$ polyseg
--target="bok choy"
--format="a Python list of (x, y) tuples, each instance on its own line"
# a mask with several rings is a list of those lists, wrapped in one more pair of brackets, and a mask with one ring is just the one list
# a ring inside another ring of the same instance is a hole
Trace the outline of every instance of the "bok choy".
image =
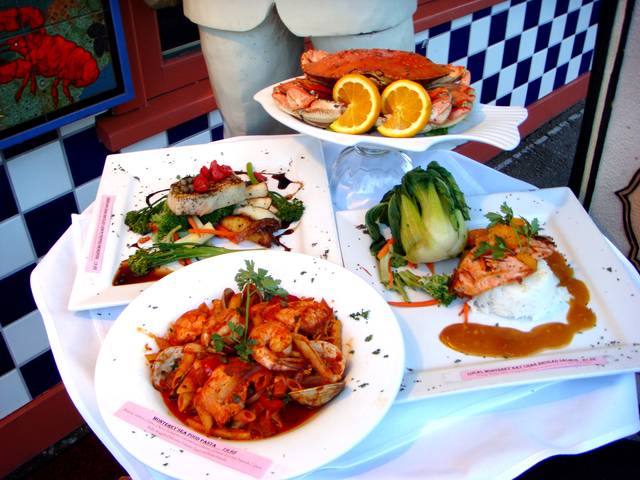
[(413, 263), (429, 263), (455, 257), (461, 252), (466, 242), (467, 234), (466, 220), (469, 220), (469, 208), (452, 174), (433, 160), (425, 169), (418, 167), (405, 174), (400, 185), (396, 186), (384, 195), (382, 201), (367, 212), (365, 219), (367, 230), (372, 239), (371, 250), (374, 255), (384, 246), (385, 240), (380, 230), (380, 224), (389, 225), (394, 242), (393, 247), (394, 253)]

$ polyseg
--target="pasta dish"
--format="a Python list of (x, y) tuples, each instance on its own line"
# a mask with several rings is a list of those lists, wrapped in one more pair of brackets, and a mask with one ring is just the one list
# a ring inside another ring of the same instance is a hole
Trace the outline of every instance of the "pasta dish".
[(219, 297), (183, 313), (170, 326), (165, 336), (155, 338), (159, 351), (148, 354), (152, 384), (161, 394), (166, 405), (175, 416), (190, 427), (207, 435), (236, 440), (248, 440), (266, 438), (290, 430), (307, 420), (322, 406), (334, 398), (344, 387), (345, 358), (342, 351), (342, 325), (324, 299), (300, 298), (288, 293), (263, 269), (255, 270), (253, 262), (247, 260), (246, 269), (238, 271), (236, 278), (239, 290), (226, 288)]

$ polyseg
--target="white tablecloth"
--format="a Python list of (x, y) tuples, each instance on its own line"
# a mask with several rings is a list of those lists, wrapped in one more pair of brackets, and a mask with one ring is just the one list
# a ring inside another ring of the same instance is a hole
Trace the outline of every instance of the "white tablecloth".
[[(365, 440), (337, 460), (310, 475), (314, 478), (360, 478), (511, 479), (536, 463), (553, 455), (580, 453), (640, 431), (635, 375), (631, 373), (602, 377), (464, 393), (394, 405), (382, 422)], [(32, 273), (32, 290), (44, 321), (53, 354), (65, 386), (76, 407), (89, 426), (134, 479), (163, 479), (167, 477), (147, 467), (127, 453), (109, 433), (99, 413), (94, 388), (94, 367), (103, 338), (122, 307), (81, 312), (69, 312), (66, 307), (75, 272), (75, 252), (72, 230), (68, 229)], [(452, 171), (463, 189), (468, 185), (480, 185), (485, 192), (524, 190), (534, 188), (450, 151), (411, 154), (417, 165), (434, 158)], [(340, 147), (325, 144), (325, 158), (330, 163), (339, 152)], [(640, 278), (634, 273), (639, 286)]]

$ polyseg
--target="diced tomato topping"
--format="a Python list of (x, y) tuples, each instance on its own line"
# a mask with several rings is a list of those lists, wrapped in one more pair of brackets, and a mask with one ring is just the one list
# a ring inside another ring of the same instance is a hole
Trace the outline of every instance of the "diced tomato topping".
[(267, 181), (267, 177), (261, 173), (257, 172), (254, 172), (254, 175), (257, 181), (258, 180), (259, 182), (263, 182)]
[(214, 181), (218, 181), (223, 179), (233, 174), (233, 170), (227, 165), (219, 165), (216, 160), (213, 160), (209, 168), (209, 173), (211, 177)]
[(233, 170), (228, 165), (219, 165), (216, 160), (213, 160), (208, 168), (205, 166), (201, 167), (199, 174), (193, 179), (193, 187), (196, 192), (205, 192), (209, 190), (211, 184), (221, 180), (233, 174)]

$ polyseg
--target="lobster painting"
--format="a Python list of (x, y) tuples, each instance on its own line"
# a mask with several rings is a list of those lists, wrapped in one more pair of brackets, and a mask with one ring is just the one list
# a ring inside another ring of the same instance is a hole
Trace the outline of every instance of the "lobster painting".
[(54, 108), (58, 108), (59, 96), (59, 86), (62, 82), (62, 91), (69, 102), (75, 101), (68, 87), (85, 87), (95, 82), (100, 74), (97, 62), (91, 53), (74, 42), (60, 35), (49, 35), (43, 27), (45, 22), (42, 12), (37, 7), (26, 7), (10, 8), (0, 11), (0, 31), (17, 31), (23, 28), (29, 28), (28, 32), (0, 43), (0, 55), (6, 52), (14, 52), (20, 57), (9, 61), (0, 60), (0, 84), (5, 84), (17, 79), (23, 80), (15, 93), (16, 104), (20, 101), (23, 91), (30, 82), (30, 93), (35, 94), (37, 86), (37, 76), (52, 78), (51, 92)]

